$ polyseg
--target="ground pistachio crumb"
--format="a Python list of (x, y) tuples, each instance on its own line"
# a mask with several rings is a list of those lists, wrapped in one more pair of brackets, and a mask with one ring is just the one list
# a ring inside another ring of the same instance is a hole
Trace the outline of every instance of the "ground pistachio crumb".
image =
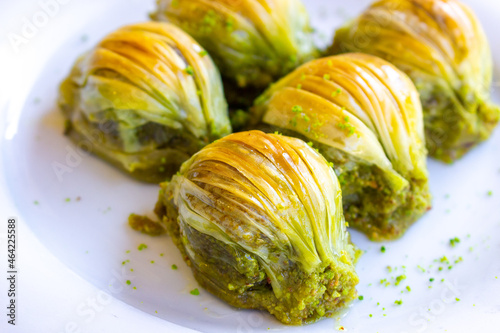
[(383, 253), (387, 252), (386, 251), (386, 250), (385, 246), (381, 246), (380, 252), (381, 251)]
[(337, 90), (332, 93), (332, 97), (335, 97), (339, 95), (342, 91), (339, 87)]
[(165, 228), (158, 222), (154, 221), (147, 217), (135, 214), (131, 214), (128, 219), (129, 226), (133, 229), (141, 232), (151, 236), (157, 236), (165, 234), (166, 232)]
[(401, 300), (397, 300), (396, 299), (395, 304), (400, 305), (402, 305), (403, 301)]
[(296, 113), (300, 113), (304, 110), (303, 109), (301, 106), (297, 105), (296, 105), (292, 107), (292, 112)]
[(126, 283), (127, 285), (131, 285), (131, 281), (129, 280), (127, 280)]
[(358, 298), (359, 300), (363, 300), (364, 298), (361, 294)]
[(460, 239), (457, 237), (455, 237), (449, 240), (450, 244), (451, 247), (455, 247), (459, 242), (460, 244)]
[(138, 246), (138, 250), (141, 251), (145, 249), (147, 249), (147, 245), (143, 243)]
[(178, 269), (177, 265), (174, 264), (171, 266), (172, 270), (177, 270)]
[(192, 295), (195, 295), (196, 296), (200, 295), (200, 293), (198, 289), (199, 288), (196, 288), (190, 291), (191, 296)]
[(402, 280), (406, 279), (406, 276), (405, 275), (401, 275), (397, 277), (396, 276), (396, 280), (395, 284), (396, 286), (399, 285)]
[(355, 132), (356, 129), (355, 128), (352, 124), (349, 123), (349, 117), (346, 116), (343, 118), (344, 122), (342, 123), (338, 123), (337, 126), (338, 128), (347, 132), (347, 136), (352, 136)]

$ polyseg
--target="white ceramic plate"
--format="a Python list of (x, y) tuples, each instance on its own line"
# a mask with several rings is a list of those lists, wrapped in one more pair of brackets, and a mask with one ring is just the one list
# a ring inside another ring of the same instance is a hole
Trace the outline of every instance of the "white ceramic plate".
[[(460, 161), (450, 166), (430, 161), (431, 186), (434, 197), (433, 210), (412, 227), (401, 240), (385, 244), (372, 243), (359, 233), (352, 231), (353, 241), (366, 252), (356, 267), (361, 280), (358, 290), (364, 299), (353, 303), (349, 311), (341, 317), (323, 320), (316, 324), (300, 328), (285, 327), (264, 312), (235, 310), (199, 287), (169, 237), (151, 238), (133, 231), (126, 224), (130, 212), (150, 215), (157, 198), (158, 187), (135, 182), (104, 162), (79, 150), (63, 134), (63, 119), (56, 106), (58, 84), (68, 72), (76, 57), (113, 29), (128, 23), (146, 20), (146, 15), (153, 7), (153, 1), (111, 2), (105, 6), (91, 0), (87, 6), (65, 12), (63, 20), (53, 20), (47, 44), (40, 48), (40, 54), (30, 54), (26, 66), (33, 70), (23, 72), (22, 83), (12, 93), (1, 140), (3, 168), (9, 197), (38, 239), (65, 265), (104, 292), (144, 312), (181, 326), (207, 332), (256, 332), (274, 330), (321, 332), (337, 329), (366, 332), (480, 331), (491, 332), (500, 326), (500, 198), (500, 131)], [(330, 41), (334, 28), (354, 16), (371, 1), (352, 1), (350, 5), (326, 0), (306, 0), (315, 25), (322, 34), (319, 38), (325, 43)], [(496, 1), (465, 1), (475, 9), (489, 36), (496, 64), (500, 64), (500, 39), (496, 33), (500, 7)], [(500, 103), (500, 70), (495, 67), (494, 99)], [(435, 261), (444, 256), (452, 262), (449, 266)], [(403, 274), (407, 277), (396, 286), (393, 279)], [(450, 247), (449, 240), (458, 236), (460, 244)], [(200, 288), (200, 295), (195, 297), (189, 293), (194, 288)], [(388, 287), (379, 282), (383, 279), (392, 282)], [(86, 313), (79, 313), (81, 321), (87, 320)], [(146, 244), (148, 249), (138, 250), (139, 244)], [(402, 300), (402, 305), (395, 304), (395, 300)], [(386, 249), (384, 254), (380, 249), (383, 244)], [(179, 270), (171, 270), (174, 263)]]

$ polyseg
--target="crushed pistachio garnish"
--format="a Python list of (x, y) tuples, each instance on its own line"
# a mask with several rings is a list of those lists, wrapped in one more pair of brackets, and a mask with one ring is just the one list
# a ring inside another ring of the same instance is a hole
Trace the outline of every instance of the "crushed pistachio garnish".
[(349, 122), (349, 117), (347, 116), (346, 115), (343, 119), (344, 122), (342, 123), (337, 124), (337, 127), (342, 130), (346, 131), (348, 136), (352, 136), (355, 132), (355, 127), (351, 124)]
[(341, 94), (342, 90), (341, 88), (338, 88), (336, 91), (332, 92), (331, 96), (334, 97), (336, 97)]
[(459, 242), (460, 244), (460, 239), (457, 237), (455, 237), (449, 240), (450, 244), (451, 247), (455, 247)]
[(401, 281), (406, 279), (406, 276), (405, 275), (401, 275), (397, 277), (396, 276), (396, 280), (395, 284), (396, 286), (400, 284)]

